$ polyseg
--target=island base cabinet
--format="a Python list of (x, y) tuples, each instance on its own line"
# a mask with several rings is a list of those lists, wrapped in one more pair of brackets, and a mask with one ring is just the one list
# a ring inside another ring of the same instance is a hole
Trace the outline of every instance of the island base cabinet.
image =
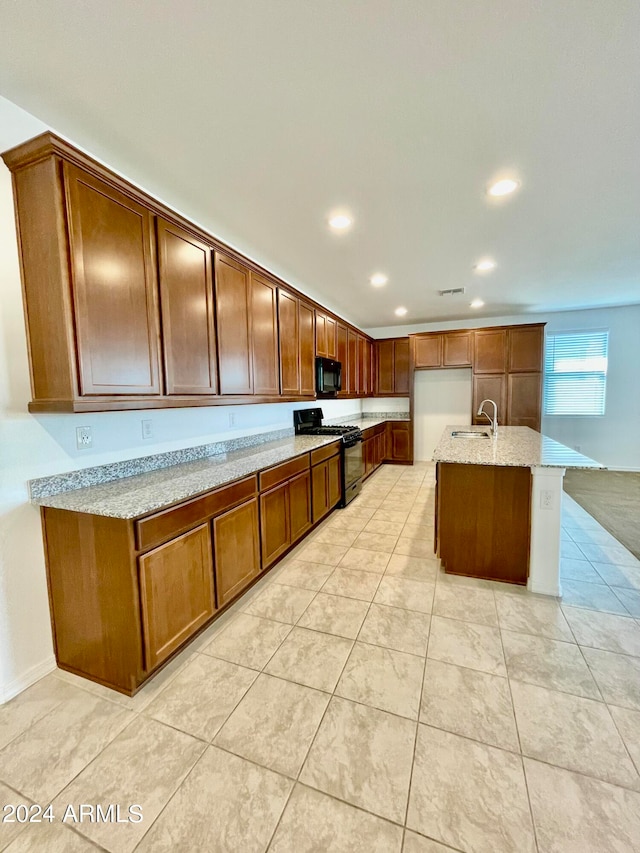
[(139, 562), (141, 603), (146, 668), (151, 671), (164, 660), (213, 616), (215, 609), (213, 578), (212, 545), (209, 525), (206, 523), (140, 557)]
[(529, 567), (531, 503), (531, 472), (529, 468), (447, 463), (439, 463), (437, 474), (436, 542), (440, 559), (447, 573), (507, 582), (523, 585), (527, 583)]
[(255, 498), (213, 519), (213, 535), (217, 604), (219, 608), (224, 606), (243, 590), (260, 572), (260, 558), (258, 528), (258, 502)]

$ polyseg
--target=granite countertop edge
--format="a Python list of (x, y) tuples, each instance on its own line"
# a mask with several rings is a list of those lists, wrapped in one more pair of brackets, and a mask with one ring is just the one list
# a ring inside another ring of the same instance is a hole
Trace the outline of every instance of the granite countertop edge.
[[(33, 505), (82, 513), (122, 519), (133, 519), (160, 511), (297, 457), (337, 441), (337, 436), (293, 436), (267, 442), (245, 449), (208, 456), (202, 459), (171, 465), (147, 472), (118, 478), (105, 483), (74, 488), (54, 494), (30, 498)], [(346, 418), (343, 422), (355, 425), (364, 430), (388, 421), (409, 421), (407, 416), (391, 414), (384, 418)]]

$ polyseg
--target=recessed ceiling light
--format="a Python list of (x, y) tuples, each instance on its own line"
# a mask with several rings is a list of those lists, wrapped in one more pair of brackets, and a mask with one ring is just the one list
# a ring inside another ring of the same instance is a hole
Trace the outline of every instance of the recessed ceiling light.
[(470, 307), (477, 309), (483, 307), (485, 303), (482, 299), (476, 298), (470, 303)]
[(345, 214), (335, 214), (329, 218), (329, 225), (335, 230), (339, 231), (343, 231), (347, 229), (351, 226), (353, 221), (351, 217)]
[(395, 314), (398, 316), (405, 316), (407, 313), (407, 309), (404, 307), (399, 307), (395, 310)]
[(488, 194), (494, 197), (499, 197), (511, 194), (520, 187), (520, 182), (512, 178), (505, 178), (498, 181), (489, 186)]
[(381, 273), (376, 273), (370, 277), (370, 281), (373, 286), (378, 287), (384, 286), (388, 282), (388, 278), (385, 274)]
[(496, 262), (489, 258), (484, 258), (476, 263), (474, 266), (474, 271), (478, 273), (484, 273), (492, 271), (496, 266)]

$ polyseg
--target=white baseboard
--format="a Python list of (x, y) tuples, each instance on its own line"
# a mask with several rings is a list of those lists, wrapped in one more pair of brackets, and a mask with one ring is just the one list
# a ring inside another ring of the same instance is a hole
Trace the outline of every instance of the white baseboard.
[(31, 667), (25, 672), (17, 678), (5, 685), (0, 685), (0, 705), (4, 704), (39, 680), (43, 677), (56, 669), (56, 662), (53, 655), (42, 662)]
[(617, 472), (640, 472), (640, 468), (636, 467), (622, 466), (606, 466), (606, 470)]

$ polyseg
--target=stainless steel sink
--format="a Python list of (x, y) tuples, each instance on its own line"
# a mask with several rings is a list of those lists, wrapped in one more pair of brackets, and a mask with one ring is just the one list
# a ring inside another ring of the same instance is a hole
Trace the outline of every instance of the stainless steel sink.
[(454, 438), (477, 439), (489, 439), (490, 436), (485, 432), (473, 431), (466, 431), (461, 430), (457, 431), (453, 431), (450, 435)]

